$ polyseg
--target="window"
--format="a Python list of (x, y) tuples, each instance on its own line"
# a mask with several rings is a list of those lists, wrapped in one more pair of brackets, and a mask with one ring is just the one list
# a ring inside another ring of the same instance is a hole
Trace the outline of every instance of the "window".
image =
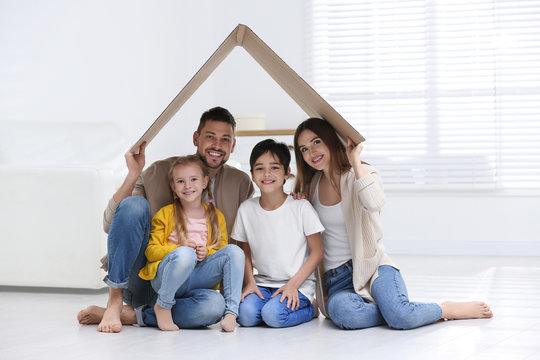
[(540, 188), (540, 2), (511, 0), (419, 1), (361, 1), (316, 0), (306, 2), (308, 9), (308, 82), (366, 138), (365, 160), (378, 167), (388, 187), (411, 189), (442, 188), (503, 190)]

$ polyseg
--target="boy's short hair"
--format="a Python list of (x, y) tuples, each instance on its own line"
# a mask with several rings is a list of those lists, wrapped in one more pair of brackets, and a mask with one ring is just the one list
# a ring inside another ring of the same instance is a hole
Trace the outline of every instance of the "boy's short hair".
[(231, 113), (226, 109), (218, 106), (210, 109), (203, 113), (200, 119), (199, 125), (198, 126), (197, 131), (199, 134), (205, 124), (208, 120), (225, 122), (231, 125), (234, 133), (236, 125), (235, 119)]
[(279, 143), (272, 139), (266, 139), (256, 144), (253, 149), (250, 156), (250, 172), (253, 172), (253, 168), (256, 161), (259, 157), (268, 152), (269, 152), (273, 155), (278, 157), (279, 161), (284, 167), (286, 174), (289, 167), (291, 157), (290, 150), (286, 144), (281, 142)]

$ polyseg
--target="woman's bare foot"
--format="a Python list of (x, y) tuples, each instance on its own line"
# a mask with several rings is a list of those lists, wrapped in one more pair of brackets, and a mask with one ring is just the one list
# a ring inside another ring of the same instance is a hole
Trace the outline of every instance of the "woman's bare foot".
[(442, 318), (451, 320), (454, 319), (462, 319), (485, 318), (489, 318), (493, 317), (493, 313), (489, 307), (486, 303), (480, 301), (462, 302), (453, 302), (449, 301), (441, 304), (442, 314)]
[(156, 316), (159, 328), (164, 331), (177, 331), (179, 330), (178, 326), (174, 323), (172, 317), (171, 311), (172, 310), (163, 308), (156, 303), (154, 307), (154, 309)]
[(98, 326), (98, 331), (102, 332), (111, 333), (116, 333), (121, 331), (122, 327), (120, 316), (122, 311), (123, 303), (122, 297), (123, 289), (119, 288), (109, 288), (109, 297), (107, 307), (104, 312), (101, 320)]
[(235, 330), (236, 324), (236, 316), (230, 313), (226, 313), (220, 324), (222, 328), (223, 331), (228, 332), (232, 332)]

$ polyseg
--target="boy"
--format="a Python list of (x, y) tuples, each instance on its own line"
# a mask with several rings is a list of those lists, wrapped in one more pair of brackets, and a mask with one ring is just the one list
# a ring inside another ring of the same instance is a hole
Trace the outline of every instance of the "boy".
[[(283, 186), (290, 173), (290, 152), (285, 144), (269, 139), (258, 143), (252, 151), (250, 158), (251, 173), (253, 181), (260, 190), (262, 196), (247, 200), (240, 205), (231, 237), (239, 242), (245, 254), (245, 263), (244, 284), (237, 322), (243, 326), (256, 326), (262, 322), (271, 327), (282, 327), (293, 326), (311, 320), (316, 312), (312, 304), (315, 290), (315, 281), (313, 272), (323, 257), (323, 247), (320, 233), (324, 230), (314, 209), (307, 200), (295, 200), (283, 192)], [(253, 275), (253, 267), (257, 268), (257, 275)]]

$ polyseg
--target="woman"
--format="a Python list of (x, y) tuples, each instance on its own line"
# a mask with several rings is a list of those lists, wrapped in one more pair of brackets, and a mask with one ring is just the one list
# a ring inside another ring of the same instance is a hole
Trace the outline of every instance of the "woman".
[(332, 126), (322, 119), (310, 118), (299, 125), (295, 132), (294, 143), (298, 172), (294, 192), (308, 195), (325, 228), (322, 235), (324, 247), (324, 282), (320, 281), (324, 295), (318, 293), (321, 311), (339, 327), (345, 329), (357, 329), (386, 324), (395, 329), (411, 329), (443, 319), (489, 318), (494, 315), (485, 303), (478, 301), (466, 302), (418, 303), (409, 301), (405, 284), (399, 271), (379, 243), (382, 237), (380, 213), (385, 200), (381, 179), (376, 169), (361, 160), (362, 143), (355, 146), (349, 138), (346, 147), (342, 144)]

